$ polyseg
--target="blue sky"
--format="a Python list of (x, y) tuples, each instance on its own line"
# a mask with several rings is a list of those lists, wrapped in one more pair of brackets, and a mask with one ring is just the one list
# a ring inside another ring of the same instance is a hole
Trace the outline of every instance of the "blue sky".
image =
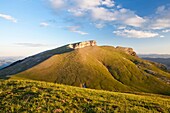
[(27, 56), (35, 54), (42, 51), (58, 47), (69, 43), (73, 43), (78, 41), (82, 41), (94, 39), (98, 42), (98, 45), (125, 46), (129, 47), (133, 47), (137, 53), (147, 54), (151, 53), (164, 54), (170, 54), (170, 0), (0, 0), (0, 56)]

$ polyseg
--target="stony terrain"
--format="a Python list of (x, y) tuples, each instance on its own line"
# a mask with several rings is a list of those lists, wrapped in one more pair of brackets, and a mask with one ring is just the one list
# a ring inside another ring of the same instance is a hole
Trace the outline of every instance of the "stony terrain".
[(72, 49), (78, 49), (90, 46), (97, 46), (97, 42), (94, 40), (89, 40), (91, 41), (80, 42), (72, 44), (69, 44), (68, 47)]
[(132, 56), (138, 57), (137, 56), (137, 55), (135, 51), (134, 52), (133, 48), (123, 47), (117, 46), (116, 49), (122, 51), (123, 51), (128, 54)]

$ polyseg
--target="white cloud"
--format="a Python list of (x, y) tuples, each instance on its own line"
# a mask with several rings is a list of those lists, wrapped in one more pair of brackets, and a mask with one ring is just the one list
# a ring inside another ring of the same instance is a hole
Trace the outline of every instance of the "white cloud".
[(44, 44), (32, 43), (16, 43), (16, 45), (29, 47), (41, 47), (48, 46)]
[(116, 4), (113, 3), (115, 2), (111, 0), (72, 0), (76, 2), (77, 6), (85, 9), (88, 9), (103, 5), (107, 7), (112, 7)]
[(132, 11), (128, 9), (122, 8), (120, 8), (117, 12), (117, 19), (119, 22), (120, 23), (124, 25), (127, 25), (136, 27), (140, 27), (147, 21), (145, 19), (137, 15)]
[(89, 33), (85, 32), (78, 30), (80, 27), (81, 26), (69, 26), (68, 29), (69, 31), (83, 35), (87, 35)]
[(146, 22), (146, 20), (141, 17), (138, 16), (136, 15), (133, 17), (128, 18), (123, 21), (126, 25), (128, 25), (136, 27), (141, 27), (144, 22)]
[[(103, 1), (97, 0), (91, 1), (93, 0), (84, 0), (80, 2), (79, 0), (76, 1), (79, 1), (77, 5), (80, 8), (74, 8), (77, 10), (74, 10), (74, 15), (76, 11), (78, 13), (76, 14), (82, 15), (88, 13), (88, 16), (91, 15), (91, 18), (94, 20), (104, 21), (115, 22), (119, 22), (119, 23), (131, 26), (138, 27), (142, 26), (142, 25), (146, 20), (143, 18), (135, 14), (133, 11), (123, 8), (118, 9), (114, 8), (111, 10), (108, 9), (104, 7), (101, 7), (101, 5), (108, 3), (112, 5), (110, 6), (114, 6), (114, 2), (109, 0)], [(81, 8), (81, 12), (80, 10)]]
[(145, 31), (136, 30), (132, 29), (133, 30), (123, 29), (125, 30), (121, 30), (113, 31), (114, 34), (120, 36), (132, 38), (151, 38), (155, 37), (159, 35), (160, 34), (156, 33)]
[[(125, 25), (137, 27), (143, 26), (142, 25), (145, 21), (145, 19), (137, 15), (132, 11), (128, 9), (123, 8), (119, 5), (120, 6), (115, 6), (115, 2), (112, 0), (69, 0), (50, 0), (53, 7), (62, 8), (70, 14), (71, 14), (77, 17), (82, 17), (82, 16), (96, 22), (96, 23), (100, 21), (107, 22), (112, 22), (112, 24), (119, 23)], [(68, 7), (63, 7), (66, 6)], [(57, 12), (57, 9), (56, 10)]]
[(103, 5), (108, 6), (106, 7), (111, 7), (115, 6), (114, 1), (110, 0), (102, 0), (101, 3)]
[(57, 9), (62, 8), (66, 5), (65, 4), (66, 0), (50, 0), (50, 2), (53, 8)]
[(161, 6), (157, 8), (156, 14), (151, 20), (150, 18), (150, 23), (148, 24), (151, 24), (151, 28), (154, 29), (163, 29), (170, 28), (170, 8), (165, 6)]
[(170, 18), (158, 18), (160, 19), (156, 19), (152, 25), (152, 29), (161, 29), (170, 28)]
[(121, 5), (117, 5), (118, 10), (119, 9), (123, 7)]
[(50, 25), (49, 24), (45, 22), (44, 22), (40, 23), (41, 28), (42, 27), (46, 27)]
[(75, 0), (75, 2), (78, 8), (79, 7), (83, 9), (90, 9), (97, 6), (101, 5), (100, 0)]
[(80, 9), (81, 8), (77, 9), (78, 8), (74, 9), (76, 8), (70, 8), (72, 9), (68, 9), (68, 12), (73, 14), (75, 16), (79, 17), (84, 16), (84, 10)]
[(167, 30), (162, 30), (163, 33), (167, 33), (170, 32), (170, 29), (165, 29)]
[(165, 10), (166, 7), (164, 6), (159, 6), (157, 9), (156, 13), (160, 14), (161, 13)]
[[(138, 15), (133, 11), (129, 9), (124, 8), (120, 5), (115, 3), (115, 0), (49, 0), (51, 4), (51, 6), (56, 10), (54, 11), (58, 11), (58, 9), (63, 9), (63, 11), (67, 11), (69, 15), (69, 17), (71, 13), (73, 16), (73, 19), (75, 19), (74, 17), (83, 17), (93, 21), (93, 22), (97, 23), (101, 22), (107, 24), (108, 23), (114, 25), (112, 24), (117, 24), (125, 26), (129, 26), (136, 27), (140, 28), (145, 29), (145, 28), (154, 30), (159, 29), (165, 29), (170, 28), (170, 8), (166, 6), (162, 6), (158, 7), (154, 15), (153, 15), (146, 17), (142, 17)], [(98, 26), (94, 25), (98, 28), (101, 26), (96, 25)]]
[(160, 38), (164, 38), (166, 36), (162, 35), (161, 34)]
[(96, 28), (100, 29), (104, 27), (105, 25), (106, 24), (99, 23), (94, 25), (96, 26)]
[(100, 7), (95, 7), (97, 8), (92, 8), (91, 11), (91, 15), (93, 19), (97, 20), (108, 21), (112, 21), (116, 20), (116, 14), (107, 10), (107, 9)]
[(9, 15), (3, 14), (0, 13), (0, 18), (2, 18), (8, 20), (12, 22), (17, 23), (17, 19), (16, 19), (13, 17)]
[(125, 26), (117, 26), (117, 29), (122, 30), (120, 29), (125, 29), (127, 27)]

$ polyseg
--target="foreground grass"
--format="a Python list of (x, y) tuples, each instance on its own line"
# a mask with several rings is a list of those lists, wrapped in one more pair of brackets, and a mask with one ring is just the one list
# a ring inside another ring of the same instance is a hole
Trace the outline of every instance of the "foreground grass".
[(125, 113), (123, 112), (138, 113), (157, 113), (155, 112), (170, 113), (170, 97), (166, 96), (146, 94), (130, 94), (114, 92), (103, 91), (87, 89), (80, 88), (68, 86), (60, 85), (52, 83), (32, 81), (17, 80), (19, 81), (11, 80), (6, 81), (0, 81), (0, 113), (9, 113), (14, 112), (18, 113), (27, 112), (52, 113), (63, 112), (69, 112), (76, 113), (87, 112), (91, 113), (96, 112), (120, 112)]

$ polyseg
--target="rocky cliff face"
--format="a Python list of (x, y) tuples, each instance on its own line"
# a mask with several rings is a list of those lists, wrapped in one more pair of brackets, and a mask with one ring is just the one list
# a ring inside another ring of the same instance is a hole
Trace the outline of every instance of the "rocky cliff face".
[(136, 53), (132, 48), (124, 47), (117, 46), (116, 49), (123, 51), (128, 54), (134, 56), (138, 57)]
[(79, 43), (70, 44), (69, 43), (68, 48), (75, 49), (84, 48), (85, 47), (92, 46), (96, 46), (97, 44), (95, 40), (89, 40), (91, 41), (77, 42)]

